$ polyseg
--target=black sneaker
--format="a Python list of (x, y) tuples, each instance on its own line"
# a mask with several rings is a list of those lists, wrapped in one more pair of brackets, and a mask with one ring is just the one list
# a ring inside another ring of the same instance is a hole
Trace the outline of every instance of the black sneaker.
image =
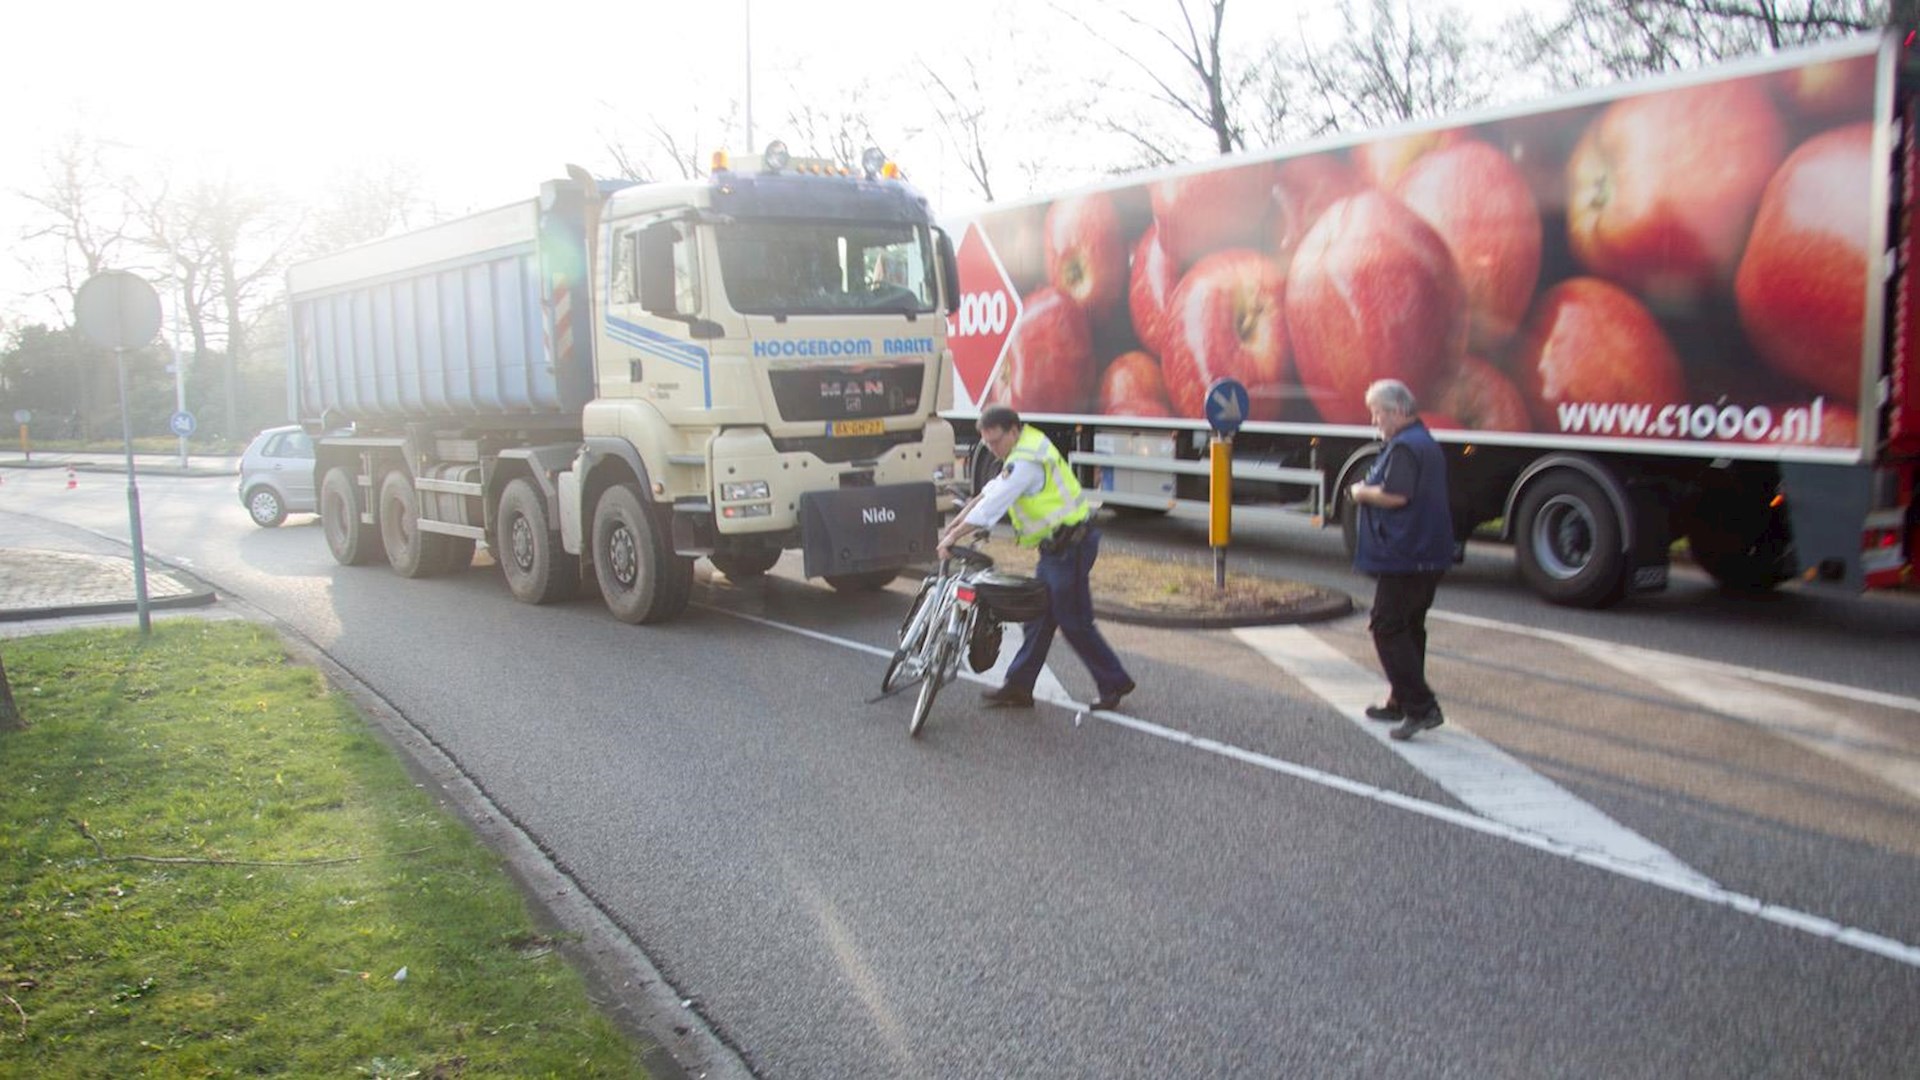
[(1116, 709), (1122, 698), (1136, 689), (1136, 684), (1129, 680), (1111, 691), (1103, 692), (1099, 698), (1092, 704), (1091, 709), (1095, 711), (1112, 711)]
[(1440, 709), (1436, 708), (1426, 713), (1415, 716), (1407, 716), (1403, 722), (1389, 733), (1391, 738), (1398, 741), (1406, 741), (1418, 732), (1437, 728), (1445, 722)]
[(989, 708), (1031, 708), (1034, 704), (1034, 698), (1031, 692), (1008, 686), (1004, 686), (998, 689), (982, 692), (982, 699)]
[(1365, 716), (1371, 720), (1387, 722), (1398, 722), (1405, 719), (1405, 712), (1397, 703), (1390, 701), (1382, 705), (1368, 705), (1365, 710)]

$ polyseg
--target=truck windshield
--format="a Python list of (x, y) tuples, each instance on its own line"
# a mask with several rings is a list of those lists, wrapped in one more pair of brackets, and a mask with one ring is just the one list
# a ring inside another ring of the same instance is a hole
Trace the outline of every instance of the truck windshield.
[(795, 315), (865, 313), (931, 313), (937, 304), (929, 231), (923, 226), (908, 224), (853, 224), (842, 222), (738, 221), (716, 228), (723, 282), (732, 308), (743, 314)]

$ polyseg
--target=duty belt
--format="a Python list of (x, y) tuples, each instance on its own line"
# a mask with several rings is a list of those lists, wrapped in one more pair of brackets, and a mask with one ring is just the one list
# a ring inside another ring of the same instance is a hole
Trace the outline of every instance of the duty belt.
[(1081, 543), (1087, 536), (1091, 528), (1091, 518), (1059, 528), (1040, 543), (1039, 548), (1043, 554), (1058, 554), (1071, 549)]

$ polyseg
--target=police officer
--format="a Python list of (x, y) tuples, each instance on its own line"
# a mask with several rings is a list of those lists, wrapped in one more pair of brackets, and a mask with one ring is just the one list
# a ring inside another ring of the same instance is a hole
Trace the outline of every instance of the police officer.
[(1386, 703), (1366, 708), (1369, 719), (1399, 723), (1390, 736), (1399, 741), (1444, 723), (1443, 713), (1425, 677), (1426, 618), (1442, 576), (1453, 563), (1454, 549), (1445, 457), (1417, 414), (1414, 396), (1404, 382), (1381, 379), (1370, 386), (1363, 399), (1386, 444), (1365, 479), (1351, 486), (1348, 494), (1358, 511), (1355, 569), (1376, 577), (1377, 584), (1369, 626), (1377, 654), (1391, 689)]
[(939, 556), (947, 558), (953, 545), (1010, 515), (1018, 544), (1041, 550), (1035, 575), (1046, 586), (1049, 602), (1047, 613), (1023, 627), (1023, 640), (1002, 687), (982, 695), (991, 707), (1032, 707), (1033, 690), (1058, 628), (1093, 676), (1099, 695), (1092, 708), (1111, 711), (1136, 686), (1094, 623), (1089, 575), (1097, 557), (1100, 534), (1091, 521), (1092, 509), (1066, 462), (1041, 430), (1023, 424), (1014, 408), (997, 403), (984, 408), (978, 422), (979, 438), (1004, 464), (1003, 471), (972, 498), (939, 541)]

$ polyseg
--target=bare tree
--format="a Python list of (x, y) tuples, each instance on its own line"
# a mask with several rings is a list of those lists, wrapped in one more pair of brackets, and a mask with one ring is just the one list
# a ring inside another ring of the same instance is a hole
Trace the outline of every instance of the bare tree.
[[(1240, 116), (1240, 102), (1247, 91), (1260, 83), (1260, 63), (1235, 63), (1225, 46), (1224, 29), (1226, 0), (1205, 0), (1204, 6), (1176, 0), (1181, 24), (1177, 31), (1168, 31), (1121, 9), (1117, 17), (1170, 47), (1179, 58), (1182, 70), (1179, 78), (1164, 77), (1161, 66), (1119, 44), (1075, 13), (1055, 7), (1144, 74), (1153, 87), (1150, 97), (1178, 114), (1206, 128), (1217, 152), (1226, 154), (1247, 148), (1246, 130)], [(1150, 164), (1170, 164), (1185, 156), (1159, 144), (1150, 133), (1123, 121), (1107, 121), (1109, 131), (1130, 137)]]
[(821, 99), (820, 95), (809, 96), (796, 87), (791, 88), (793, 97), (803, 103), (786, 113), (787, 127), (792, 133), (795, 153), (845, 164), (859, 163), (866, 148), (879, 145), (865, 103), (872, 95), (870, 83), (864, 80), (843, 94), (839, 101)]
[(729, 101), (724, 110), (714, 117), (698, 106), (689, 111), (685, 129), (676, 129), (657, 116), (647, 117), (644, 141), (636, 147), (617, 136), (603, 137), (603, 146), (612, 163), (615, 174), (623, 179), (652, 183), (670, 175), (685, 180), (705, 177), (711, 152), (726, 147), (726, 135), (737, 127), (741, 107), (737, 101)]
[(940, 124), (943, 137), (955, 149), (970, 180), (985, 202), (994, 201), (992, 173), (987, 151), (989, 112), (978, 65), (971, 55), (962, 55), (965, 80), (959, 92), (929, 64), (922, 62), (922, 68), (926, 81), (923, 85), (932, 101), (935, 115)]
[(1913, 25), (1915, 5), (1911, 0), (1897, 0), (1890, 5), (1874, 0), (1572, 0), (1559, 19), (1524, 15), (1508, 23), (1509, 37), (1517, 43), (1517, 59), (1546, 73), (1557, 87), (1567, 88), (1698, 66), (1709, 62), (1873, 29), (1891, 19), (1898, 25)]
[(194, 339), (196, 363), (205, 362), (211, 355), (211, 339), (217, 334), (224, 338), (223, 391), (225, 412), (223, 432), (231, 438), (239, 435), (237, 375), (246, 361), (248, 331), (299, 238), (299, 222), (288, 218), (272, 193), (229, 179), (197, 182), (180, 196), (163, 193), (139, 203), (141, 219), (147, 230), (142, 242), (166, 260), (174, 279), (183, 288), (183, 309)]
[(1450, 5), (1435, 7), (1410, 0), (1368, 0), (1363, 16), (1350, 0), (1343, 9), (1344, 33), (1328, 48), (1303, 47), (1299, 69), (1304, 93), (1315, 101), (1308, 123), (1312, 134), (1380, 127), (1471, 108), (1488, 100), (1491, 78), (1471, 57), (1486, 51), (1466, 35), (1464, 14)]
[(395, 232), (424, 224), (437, 216), (431, 203), (424, 197), (417, 169), (410, 164), (389, 160), (357, 169), (340, 176), (329, 184), (323, 202), (308, 215), (300, 241), (301, 254), (319, 255), (364, 243)]

